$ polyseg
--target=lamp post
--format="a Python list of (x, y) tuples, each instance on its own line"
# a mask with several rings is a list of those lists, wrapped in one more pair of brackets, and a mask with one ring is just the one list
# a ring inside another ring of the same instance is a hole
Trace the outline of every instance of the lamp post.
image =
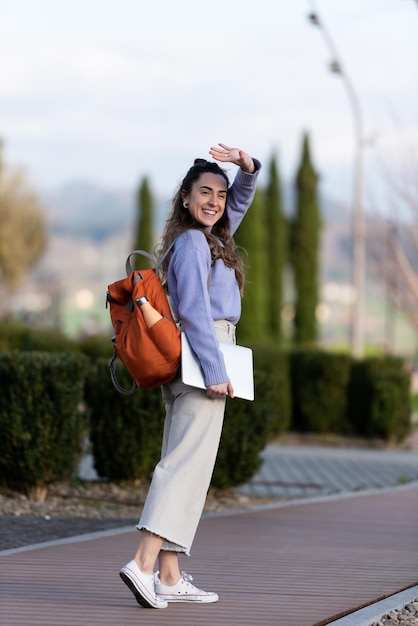
[(308, 15), (310, 22), (319, 28), (330, 51), (332, 60), (329, 67), (332, 72), (337, 74), (341, 77), (347, 93), (353, 116), (355, 141), (353, 183), (352, 235), (353, 243), (352, 278), (354, 296), (353, 313), (351, 339), (351, 351), (354, 357), (362, 357), (364, 349), (364, 301), (365, 279), (365, 228), (362, 202), (363, 186), (363, 125), (360, 105), (352, 83), (343, 67), (333, 40), (318, 13), (316, 9)]

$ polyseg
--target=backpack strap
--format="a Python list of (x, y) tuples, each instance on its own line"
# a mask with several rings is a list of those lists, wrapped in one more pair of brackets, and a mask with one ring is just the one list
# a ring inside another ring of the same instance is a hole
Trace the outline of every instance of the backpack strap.
[(156, 271), (157, 275), (159, 275), (160, 269), (161, 266), (164, 261), (174, 246), (178, 238), (177, 236), (177, 238), (173, 240), (173, 241), (167, 249), (163, 255), (158, 261), (156, 264)]
[(135, 250), (130, 253), (127, 259), (126, 264), (126, 273), (128, 277), (132, 272), (131, 257), (134, 255), (141, 255), (147, 257), (153, 264), (155, 268), (157, 276), (159, 275), (160, 267), (169, 253), (175, 245), (177, 237), (170, 245), (167, 249), (162, 257), (157, 261), (155, 255), (143, 250)]
[(126, 262), (126, 273), (128, 277), (131, 274), (133, 270), (131, 264), (131, 257), (136, 254), (141, 255), (147, 257), (156, 267), (156, 259), (154, 255), (146, 251), (142, 250), (133, 250), (129, 255)]
[(117, 380), (115, 368), (116, 360), (118, 359), (115, 349), (113, 355), (111, 359), (108, 364), (110, 370), (110, 374), (112, 382), (116, 389), (123, 395), (128, 396), (134, 394), (139, 388), (136, 382), (133, 380), (131, 389), (126, 389), (120, 385), (119, 381)]

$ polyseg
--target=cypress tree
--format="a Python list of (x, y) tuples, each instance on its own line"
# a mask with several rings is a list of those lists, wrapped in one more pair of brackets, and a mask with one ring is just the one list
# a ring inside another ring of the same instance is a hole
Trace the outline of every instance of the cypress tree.
[[(141, 182), (136, 195), (136, 219), (134, 239), (134, 248), (151, 252), (154, 244), (153, 239), (153, 201), (148, 180), (145, 176)], [(137, 265), (145, 268), (151, 265), (146, 258), (141, 256), (137, 261)]]
[(265, 210), (264, 198), (261, 192), (257, 191), (252, 205), (235, 235), (236, 244), (246, 250), (246, 281), (242, 303), (242, 313), (238, 328), (239, 342), (250, 344), (261, 342), (267, 339), (267, 291), (266, 268), (267, 264), (266, 243)]
[(296, 211), (292, 231), (292, 260), (296, 293), (294, 327), (294, 341), (299, 344), (313, 342), (317, 340), (318, 331), (316, 317), (316, 309), (318, 304), (319, 276), (319, 254), (321, 221), (320, 210), (317, 197), (317, 188), (318, 176), (312, 164), (311, 159), (308, 135), (305, 133), (303, 138), (301, 162), (297, 174), (295, 183), (296, 193)]
[(267, 325), (271, 339), (275, 345), (280, 345), (282, 341), (281, 309), (283, 301), (283, 274), (287, 256), (287, 226), (283, 211), (281, 184), (275, 157), (272, 156), (269, 167), (269, 178), (266, 190), (266, 213), (267, 245), (267, 271), (268, 289), (267, 312)]

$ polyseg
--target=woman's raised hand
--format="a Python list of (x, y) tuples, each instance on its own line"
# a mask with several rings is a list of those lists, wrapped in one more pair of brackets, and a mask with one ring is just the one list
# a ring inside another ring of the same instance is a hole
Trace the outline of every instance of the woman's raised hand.
[(229, 162), (233, 163), (239, 167), (244, 171), (248, 173), (253, 173), (255, 169), (254, 163), (252, 158), (242, 150), (225, 145), (226, 144), (219, 143), (219, 147), (211, 147), (209, 154), (218, 161), (225, 162)]

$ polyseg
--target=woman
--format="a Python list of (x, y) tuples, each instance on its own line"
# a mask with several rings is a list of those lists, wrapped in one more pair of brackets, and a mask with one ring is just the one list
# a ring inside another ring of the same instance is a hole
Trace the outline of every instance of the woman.
[[(174, 198), (172, 211), (166, 225), (161, 248), (161, 256), (175, 243), (162, 265), (163, 279), (167, 285), (174, 313), (199, 360), (204, 374), (206, 390), (185, 386), (179, 377), (162, 388), (166, 411), (161, 460), (155, 469), (138, 528), (142, 532), (135, 558), (122, 568), (120, 576), (134, 594), (138, 603), (146, 607), (165, 608), (170, 601), (216, 602), (219, 595), (196, 588), (190, 576), (179, 570), (178, 553), (189, 554), (204, 505), (213, 470), (220, 439), (227, 395), (235, 396), (217, 341), (235, 342), (235, 327), (241, 312), (240, 298), (244, 281), (243, 267), (232, 238), (254, 197), (256, 181), (261, 165), (242, 150), (220, 144), (208, 151), (216, 161), (236, 164), (239, 168), (231, 188), (225, 172), (217, 163), (197, 160), (187, 173)], [(154, 575), (154, 565), (159, 559), (159, 571)]]

